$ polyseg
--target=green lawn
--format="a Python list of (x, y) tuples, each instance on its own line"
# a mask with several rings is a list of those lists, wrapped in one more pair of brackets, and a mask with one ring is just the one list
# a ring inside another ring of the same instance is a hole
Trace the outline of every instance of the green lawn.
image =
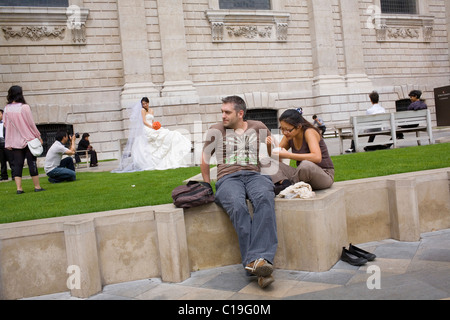
[(364, 152), (332, 157), (335, 167), (335, 181), (340, 181), (390, 175), (393, 174), (433, 169), (446, 167), (450, 167), (450, 143), (439, 144), (413, 147), (402, 148), (391, 150), (382, 150), (371, 152)]
[[(23, 179), (23, 186), (26, 193), (17, 196), (14, 182), (0, 183), (0, 223), (5, 223), (62, 216), (127, 208), (172, 203), (171, 191), (177, 186), (182, 184), (184, 180), (200, 173), (200, 167), (174, 169), (163, 171), (150, 171), (130, 173), (90, 172), (77, 172), (77, 181), (69, 183), (50, 184), (45, 177), (40, 179), (41, 186), (48, 190), (40, 193), (33, 192), (34, 187), (30, 179)], [(425, 146), (403, 148), (392, 150), (385, 150), (342, 155), (332, 157), (336, 171), (335, 181), (341, 181), (388, 175), (398, 173), (450, 167), (450, 143)]]

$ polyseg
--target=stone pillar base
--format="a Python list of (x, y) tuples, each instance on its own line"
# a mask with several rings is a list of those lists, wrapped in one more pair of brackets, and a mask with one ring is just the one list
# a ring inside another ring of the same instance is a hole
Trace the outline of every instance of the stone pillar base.
[(277, 253), (275, 257), (275, 267), (285, 269), (318, 272), (327, 271), (339, 260), (342, 247), (347, 245), (347, 223), (343, 188), (332, 188), (316, 192), (316, 197), (312, 199), (277, 199), (276, 204), (277, 217), (278, 243)]
[(389, 181), (390, 197), (390, 203), (391, 233), (393, 238), (402, 241), (418, 241), (420, 238), (420, 233), (419, 210), (416, 189), (416, 183), (415, 179), (400, 179), (398, 180), (393, 180)]
[(149, 98), (156, 98), (160, 97), (160, 93), (157, 87), (151, 82), (146, 83), (139, 83), (125, 84), (122, 91), (121, 96), (121, 105), (125, 107), (130, 103), (137, 103), (145, 96)]
[(87, 298), (102, 291), (102, 288), (98, 257), (96, 236), (94, 222), (93, 220), (70, 223), (64, 223), (64, 231), (66, 246), (68, 268), (69, 276), (67, 282), (68, 289), (70, 289), (72, 296), (80, 298)]
[(158, 243), (160, 255), (161, 273), (162, 280), (168, 282), (182, 282), (190, 277), (190, 273), (188, 251), (183, 209), (178, 209), (174, 207), (173, 209), (169, 208), (163, 208), (155, 211), (155, 217), (157, 224)]
[(161, 92), (162, 97), (179, 96), (184, 96), (197, 95), (197, 92), (193, 85), (194, 84), (190, 81), (166, 81), (163, 86), (163, 88)]

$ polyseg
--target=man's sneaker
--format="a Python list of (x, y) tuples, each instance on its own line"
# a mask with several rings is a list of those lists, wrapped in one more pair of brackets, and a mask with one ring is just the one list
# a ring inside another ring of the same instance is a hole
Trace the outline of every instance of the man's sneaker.
[(252, 274), (257, 276), (260, 277), (267, 277), (271, 275), (273, 271), (273, 266), (263, 258), (260, 258), (248, 264), (245, 268), (248, 271)]
[(347, 153), (352, 153), (356, 151), (351, 148), (348, 149), (344, 151)]
[(271, 275), (270, 275), (266, 277), (258, 277), (258, 284), (261, 288), (265, 288), (275, 281), (274, 277)]

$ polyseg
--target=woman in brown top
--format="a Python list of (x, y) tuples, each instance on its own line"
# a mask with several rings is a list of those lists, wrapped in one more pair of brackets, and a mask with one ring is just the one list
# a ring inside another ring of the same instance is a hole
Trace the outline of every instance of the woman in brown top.
[[(278, 189), (282, 189), (292, 183), (296, 183), (302, 181), (311, 185), (313, 190), (325, 189), (331, 187), (334, 181), (334, 165), (329, 155), (327, 147), (319, 131), (310, 123), (296, 110), (291, 109), (284, 112), (279, 119), (280, 123), (280, 130), (284, 136), (277, 148), (272, 149), (272, 153), (279, 156), (280, 159), (291, 159), (297, 161), (297, 168), (292, 167), (283, 163), (280, 160), (278, 172), (270, 177), (275, 185), (279, 185)], [(266, 143), (273, 145), (274, 141), (272, 137), (268, 137)]]

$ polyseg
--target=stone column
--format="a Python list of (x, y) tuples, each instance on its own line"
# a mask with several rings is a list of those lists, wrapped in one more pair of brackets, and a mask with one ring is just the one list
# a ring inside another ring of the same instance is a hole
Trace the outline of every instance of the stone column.
[(157, 225), (158, 243), (160, 253), (161, 273), (162, 280), (168, 282), (182, 282), (190, 277), (190, 273), (188, 252), (186, 230), (184, 219), (184, 213), (183, 209), (174, 208), (159, 208), (155, 212), (155, 217)]
[(66, 246), (68, 269), (68, 279), (67, 284), (72, 296), (80, 298), (87, 298), (102, 291), (102, 286), (98, 258), (97, 245), (94, 222), (93, 220), (79, 222), (69, 223), (64, 223), (64, 231)]
[(191, 78), (189, 74), (187, 49), (185, 33), (186, 31), (184, 23), (183, 5), (182, 0), (157, 0), (158, 17), (160, 30), (162, 57), (165, 81), (163, 86), (162, 93), (162, 97), (171, 96), (175, 96), (198, 95), (193, 85)]
[(402, 241), (418, 241), (420, 238), (420, 227), (418, 201), (416, 191), (416, 179), (401, 179), (388, 181), (389, 191), (391, 230), (392, 238)]
[(447, 34), (448, 41), (449, 55), (449, 63), (450, 61), (450, 1), (445, 1), (445, 9), (446, 15), (445, 13), (446, 18)]
[(339, 76), (337, 60), (337, 52), (335, 40), (335, 34), (332, 10), (332, 3), (328, 0), (308, 0), (309, 17), (313, 62), (314, 81), (313, 88), (313, 94), (317, 95), (336, 94), (342, 94), (342, 89), (345, 85), (343, 78)]
[(123, 108), (129, 104), (138, 102), (143, 96), (154, 97), (159, 97), (159, 92), (152, 81), (151, 67), (148, 42), (147, 28), (145, 10), (145, 0), (139, 0), (131, 1), (127, 0), (117, 0), (119, 20), (119, 26), (123, 60), (124, 77), (125, 83), (121, 97)]
[(361, 30), (361, 22), (359, 18), (360, 14), (357, 0), (340, 0), (342, 31), (342, 35), (344, 47), (347, 85), (349, 87), (358, 89), (358, 92), (365, 91), (369, 92), (373, 89), (372, 84), (367, 75), (365, 69), (365, 64), (363, 50), (363, 40)]

